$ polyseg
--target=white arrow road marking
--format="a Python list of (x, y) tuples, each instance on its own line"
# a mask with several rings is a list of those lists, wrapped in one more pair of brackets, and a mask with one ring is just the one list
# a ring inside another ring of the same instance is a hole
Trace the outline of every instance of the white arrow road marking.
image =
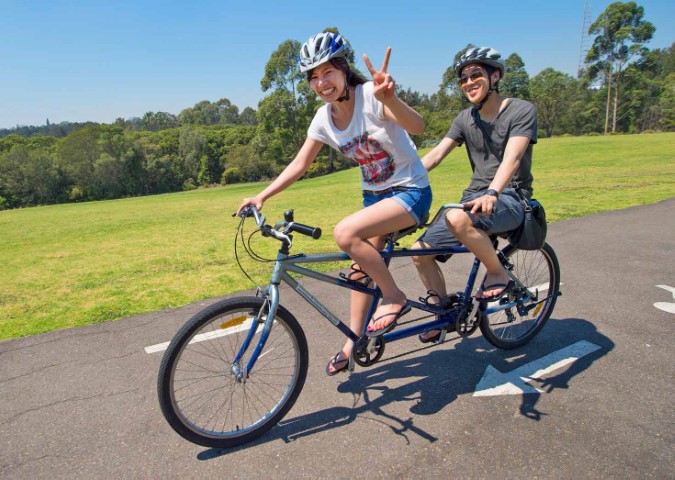
[(661, 288), (667, 291), (671, 292), (672, 296), (673, 294), (673, 299), (675, 299), (675, 288), (667, 285), (656, 285), (656, 287)]
[[(675, 314), (675, 303), (667, 302), (658, 302), (653, 304), (656, 308), (666, 312)], [(673, 299), (675, 299), (675, 288), (671, 287), (667, 285), (656, 285), (656, 287), (661, 288), (669, 292), (673, 295)]]
[(529, 393), (538, 393), (542, 391), (528, 384), (532, 380), (537, 380), (547, 374), (574, 362), (580, 358), (602, 348), (595, 344), (583, 340), (517, 368), (511, 372), (503, 373), (489, 365), (477, 386), (473, 396), (515, 395)]

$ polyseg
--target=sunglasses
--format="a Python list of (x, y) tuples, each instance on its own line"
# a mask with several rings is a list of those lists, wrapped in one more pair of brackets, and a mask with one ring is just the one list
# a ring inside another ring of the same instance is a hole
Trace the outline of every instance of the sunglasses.
[(474, 70), (467, 76), (463, 76), (459, 78), (459, 85), (462, 86), (466, 84), (469, 80), (469, 79), (473, 82), (481, 78), (485, 78), (482, 70)]

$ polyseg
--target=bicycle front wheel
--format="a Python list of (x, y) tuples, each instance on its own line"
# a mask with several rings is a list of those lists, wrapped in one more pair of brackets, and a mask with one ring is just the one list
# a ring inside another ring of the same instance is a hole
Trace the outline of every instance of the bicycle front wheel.
[[(270, 333), (252, 369), (247, 373), (246, 366), (259, 341), (267, 314), (268, 302), (262, 298), (247, 297), (225, 300), (199, 312), (182, 327), (171, 342), (161, 362), (158, 380), (158, 392), (161, 409), (166, 419), (173, 429), (184, 438), (199, 445), (220, 448), (237, 446), (257, 438), (278, 423), (294, 404), (305, 382), (308, 362), (307, 342), (303, 331), (294, 316), (282, 307), (278, 307)], [(253, 337), (239, 360), (235, 360), (250, 333)]]
[[(538, 299), (534, 301), (523, 303), (527, 311), (524, 315), (514, 307), (488, 314), (482, 313), (479, 325), (482, 333), (489, 342), (499, 348), (506, 349), (511, 349), (519, 347), (530, 341), (541, 329), (549, 318), (552, 312), (559, 294), (560, 282), (560, 270), (555, 251), (546, 243), (542, 249), (533, 251), (516, 249), (509, 245), (502, 251), (508, 263), (513, 267), (511, 271), (533, 294), (538, 293)], [(495, 306), (495, 303), (489, 303), (489, 307)]]

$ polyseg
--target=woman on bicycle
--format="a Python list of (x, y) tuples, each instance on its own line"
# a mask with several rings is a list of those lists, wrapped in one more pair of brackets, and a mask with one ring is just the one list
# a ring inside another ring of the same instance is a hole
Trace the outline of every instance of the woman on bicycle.
[[(365, 272), (381, 289), (383, 298), (367, 328), (369, 335), (381, 335), (392, 329), (400, 316), (407, 313), (406, 296), (396, 285), (379, 252), (386, 234), (420, 223), (431, 206), (431, 191), (426, 171), (408, 134), (421, 134), (425, 127), (422, 117), (396, 96), (394, 81), (387, 69), (391, 48), (387, 49), (381, 70), (376, 71), (365, 53), (363, 59), (373, 79), (367, 81), (351, 69), (347, 60), (348, 46), (342, 35), (326, 32), (313, 36), (301, 46), (299, 65), (313, 90), (326, 104), (318, 110), (309, 127), (306, 140), (295, 158), (273, 182), (255, 197), (244, 199), (238, 211), (251, 204), (260, 209), (266, 200), (285, 189), (304, 175), (325, 143), (360, 164), (362, 177), (363, 209), (341, 220), (335, 227), (334, 236), (338, 246), (354, 260), (353, 270)], [(358, 335), (362, 334), (371, 296), (353, 291), (351, 295), (350, 328)], [(348, 339), (341, 351), (334, 356), (326, 367), (327, 374), (332, 375), (347, 370), (352, 341)], [(367, 275), (356, 275), (352, 278), (363, 281)]]

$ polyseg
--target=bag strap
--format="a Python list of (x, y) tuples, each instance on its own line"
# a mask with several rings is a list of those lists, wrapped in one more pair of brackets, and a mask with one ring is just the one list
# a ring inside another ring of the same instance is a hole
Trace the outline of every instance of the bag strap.
[(479, 115), (479, 111), (478, 107), (474, 106), (471, 112), (475, 122), (481, 131), (484, 137), (485, 142), (487, 143), (488, 147), (491, 152), (498, 160), (501, 164), (502, 158), (497, 151), (488, 134)]

